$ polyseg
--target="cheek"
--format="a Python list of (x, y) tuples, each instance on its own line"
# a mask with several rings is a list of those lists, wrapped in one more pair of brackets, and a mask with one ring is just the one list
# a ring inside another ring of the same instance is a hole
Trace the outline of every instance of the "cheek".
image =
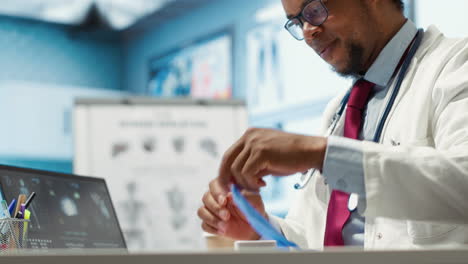
[(344, 43), (343, 41), (338, 41), (335, 47), (334, 48), (332, 61), (330, 61), (330, 65), (331, 63), (335, 68), (339, 69), (344, 67), (348, 64), (349, 56), (348, 52), (349, 53), (348, 49)]

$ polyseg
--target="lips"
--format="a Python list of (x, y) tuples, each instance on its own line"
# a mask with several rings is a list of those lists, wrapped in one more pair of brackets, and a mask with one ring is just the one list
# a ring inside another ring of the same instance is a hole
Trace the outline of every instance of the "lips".
[(332, 41), (325, 45), (320, 49), (318, 49), (319, 51), (318, 53), (321, 58), (325, 59), (330, 56), (330, 53), (335, 43), (335, 41)]
[(325, 54), (325, 52), (328, 48), (330, 45), (326, 46), (326, 47), (321, 49), (319, 53), (319, 54), (321, 57), (324, 52)]
[(338, 41), (338, 39), (334, 38), (330, 41), (323, 40), (313, 36), (308, 37), (307, 35), (305, 38), (306, 43), (323, 59), (325, 60), (330, 59), (331, 53), (335, 46)]

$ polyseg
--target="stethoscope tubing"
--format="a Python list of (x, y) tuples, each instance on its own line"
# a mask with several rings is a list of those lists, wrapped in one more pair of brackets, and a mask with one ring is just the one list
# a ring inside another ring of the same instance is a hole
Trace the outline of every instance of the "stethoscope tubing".
[[(420, 28), (417, 33), (416, 38), (405, 59), (403, 63), (399, 74), (395, 86), (388, 103), (380, 120), (374, 136), (373, 142), (379, 143), (386, 122), (395, 102), (401, 87), (403, 81), (407, 73), (412, 60), (418, 49), (421, 44), (424, 35), (424, 31)], [(328, 135), (332, 135), (336, 128), (338, 122), (343, 114), (350, 96), (351, 88), (342, 100), (340, 104), (340, 108), (335, 114), (329, 129)], [(304, 173), (301, 177), (301, 181), (293, 186), (297, 190), (304, 189), (315, 173), (317, 169), (311, 169)]]

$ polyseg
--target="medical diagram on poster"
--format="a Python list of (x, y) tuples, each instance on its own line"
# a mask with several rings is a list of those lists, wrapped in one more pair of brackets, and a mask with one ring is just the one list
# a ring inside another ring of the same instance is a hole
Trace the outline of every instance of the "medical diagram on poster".
[(247, 114), (244, 103), (237, 101), (206, 101), (202, 103), (193, 100), (177, 101), (154, 99), (141, 101), (93, 100), (80, 100), (75, 104), (74, 119), (74, 144), (75, 148), (74, 165), (74, 173), (79, 175), (101, 177), (106, 180), (129, 250), (178, 250), (204, 248), (204, 244), (200, 221), (197, 216), (197, 211), (201, 204), (201, 197), (207, 190), (209, 181), (216, 177), (223, 154), (244, 132), (247, 127)]

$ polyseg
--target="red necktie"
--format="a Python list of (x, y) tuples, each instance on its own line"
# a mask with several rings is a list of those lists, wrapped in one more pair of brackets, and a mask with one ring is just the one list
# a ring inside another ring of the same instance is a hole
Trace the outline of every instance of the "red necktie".
[[(326, 227), (324, 241), (324, 246), (344, 246), (344, 243), (342, 235), (342, 230), (350, 215), (348, 207), (349, 194), (338, 190), (334, 190), (331, 195), (330, 201), (328, 205)], [(347, 107), (345, 119), (344, 134), (345, 137), (353, 139), (358, 139), (362, 124), (362, 120), (363, 112), (368, 100), (370, 93), (375, 85), (363, 79), (361, 79), (356, 82), (351, 91)]]

